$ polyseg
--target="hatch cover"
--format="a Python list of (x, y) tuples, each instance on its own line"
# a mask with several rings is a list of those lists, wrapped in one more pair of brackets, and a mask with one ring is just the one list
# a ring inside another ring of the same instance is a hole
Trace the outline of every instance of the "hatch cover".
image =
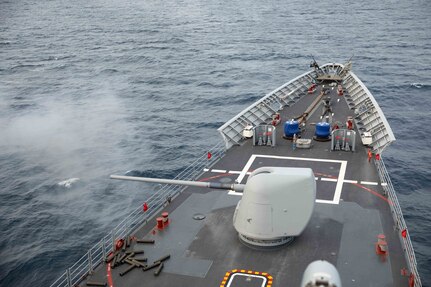
[(271, 287), (273, 282), (273, 277), (265, 272), (260, 272), (248, 270), (241, 270), (235, 269), (226, 273), (221, 283), (220, 287), (240, 287), (244, 286), (251, 287)]

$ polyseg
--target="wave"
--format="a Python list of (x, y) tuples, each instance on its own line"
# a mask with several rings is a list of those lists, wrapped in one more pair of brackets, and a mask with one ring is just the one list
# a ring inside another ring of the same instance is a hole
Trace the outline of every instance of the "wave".
[(63, 60), (71, 58), (75, 58), (77, 56), (73, 55), (67, 55), (63, 56), (49, 56), (42, 59), (41, 61), (54, 61)]
[(205, 128), (216, 129), (223, 125), (226, 122), (212, 122), (208, 123), (197, 123), (195, 126), (195, 128), (199, 129), (200, 128)]
[(11, 109), (16, 110), (23, 110), (31, 108), (37, 108), (38, 106), (37, 104), (31, 103), (21, 103), (19, 104), (11, 104), (10, 107)]
[(29, 68), (35, 68), (42, 67), (45, 65), (41, 64), (18, 64), (20, 65), (16, 65), (10, 68), (10, 70), (15, 70)]
[(229, 82), (225, 82), (217, 84), (204, 81), (202, 82), (201, 82), (196, 86), (201, 87), (218, 88), (228, 88), (233, 87), (236, 85), (233, 83)]
[(243, 105), (247, 104), (251, 104), (255, 102), (261, 98), (263, 96), (250, 93), (246, 93), (248, 94), (244, 94), (237, 96), (239, 97), (231, 98), (229, 101), (230, 104)]
[(102, 75), (105, 74), (113, 74), (118, 72), (120, 71), (114, 68), (107, 68), (102, 70), (98, 73)]
[(425, 89), (431, 88), (431, 85), (430, 84), (418, 83), (412, 83), (411, 82), (410, 87), (413, 87), (418, 89), (427, 88)]
[(71, 178), (66, 180), (65, 180), (57, 183), (58, 186), (62, 186), (68, 188), (72, 187), (73, 184), (81, 180), (79, 179), (81, 178)]

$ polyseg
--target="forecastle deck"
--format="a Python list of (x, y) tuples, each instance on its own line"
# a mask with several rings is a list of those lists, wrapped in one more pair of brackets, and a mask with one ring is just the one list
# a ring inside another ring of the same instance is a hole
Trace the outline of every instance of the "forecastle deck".
[[(403, 243), (400, 239), (403, 226), (393, 220), (394, 200), (387, 195), (387, 187), (391, 183), (381, 179), (374, 157), (370, 161), (367, 157), (367, 148), (361, 145), (360, 133), (375, 124), (367, 118), (373, 115), (380, 115), (381, 111), (371, 104), (359, 114), (351, 104), (358, 100), (346, 90), (343, 98), (337, 95), (336, 89), (329, 89), (329, 95), (332, 99), (333, 120), (343, 123), (349, 115), (357, 121), (355, 151), (332, 151), (330, 142), (313, 141), (310, 149), (294, 149), (291, 141), (283, 138), (282, 125), (276, 127), (276, 146), (254, 146), (251, 140), (242, 140), (240, 136), (240, 121), (256, 123), (268, 121), (271, 114), (269, 110), (261, 113), (253, 111), (253, 105), (221, 128), (226, 143), (230, 148), (211, 165), (201, 168), (197, 180), (227, 183), (245, 183), (250, 172), (261, 166), (308, 167), (314, 171), (317, 187), (317, 196), (314, 214), (305, 231), (290, 244), (271, 250), (260, 250), (251, 248), (241, 243), (232, 224), (234, 209), (242, 193), (190, 187), (167, 195), (164, 207), (148, 206), (153, 213), (144, 224), (128, 233), (132, 239), (127, 251), (144, 250), (148, 265), (169, 253), (170, 258), (163, 262), (163, 268), (158, 276), (154, 276), (154, 269), (144, 271), (138, 266), (123, 274), (132, 264), (126, 263), (116, 266), (112, 263), (102, 263), (80, 283), (102, 282), (115, 286), (299, 286), (304, 270), (309, 263), (316, 260), (327, 260), (337, 267), (344, 286), (407, 286), (410, 272), (414, 273), (416, 286), (421, 286), (412, 261), (406, 261)], [(322, 86), (317, 86), (315, 93), (307, 94), (307, 83), (301, 79), (301, 85), (296, 84), (294, 93), (285, 93), (292, 99), (286, 101), (279, 112), (283, 121), (300, 116), (311, 104), (320, 93)], [(393, 139), (393, 134), (384, 131), (388, 127), (385, 120), (372, 127), (375, 135), (386, 134), (374, 137), (374, 154), (380, 153)], [(320, 121), (321, 105), (308, 116), (301, 138), (313, 138), (315, 124)], [(156, 219), (163, 211), (169, 212), (169, 225), (162, 229), (156, 228)], [(385, 236), (388, 248), (386, 254), (376, 253), (376, 243), (380, 234)], [(139, 243), (136, 239), (154, 240), (154, 244)], [(349, 82), (351, 75), (347, 74), (345, 84), (356, 85)], [(271, 101), (262, 105), (272, 107), (276, 101)], [(341, 66), (334, 66), (334, 71), (342, 72)], [(306, 75), (305, 79), (312, 79), (314, 75)]]

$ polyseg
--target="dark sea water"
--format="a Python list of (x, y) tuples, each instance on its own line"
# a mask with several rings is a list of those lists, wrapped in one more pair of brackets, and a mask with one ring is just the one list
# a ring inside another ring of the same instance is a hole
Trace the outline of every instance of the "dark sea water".
[[(354, 70), (378, 100), (398, 140), (383, 155), (397, 191), (415, 248), (419, 269), (425, 287), (431, 280), (431, 153), (429, 145), (431, 130), (431, 1), (290, 1), (268, 0), (251, 1), (151, 0), (142, 1), (118, 0), (71, 1), (59, 0), (0, 0), (0, 286), (47, 286), (133, 209), (140, 205), (152, 191), (151, 186), (117, 183), (107, 179), (110, 174), (135, 170), (172, 177), (221, 139), (215, 129), (263, 95), (307, 70), (312, 54), (320, 63), (343, 62), (354, 55)], [(69, 187), (57, 183), (71, 178), (80, 178)]]

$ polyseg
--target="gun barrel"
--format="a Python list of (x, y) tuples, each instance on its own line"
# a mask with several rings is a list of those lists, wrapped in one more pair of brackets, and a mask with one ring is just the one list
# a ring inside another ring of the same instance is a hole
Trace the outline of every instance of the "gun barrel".
[(189, 181), (183, 180), (161, 179), (156, 178), (138, 177), (127, 176), (115, 175), (110, 176), (111, 179), (124, 180), (134, 181), (147, 182), (165, 184), (182, 185), (187, 186), (191, 186), (208, 188), (219, 189), (230, 190), (234, 190), (238, 192), (243, 192), (245, 184), (230, 184), (214, 182), (205, 182)]

